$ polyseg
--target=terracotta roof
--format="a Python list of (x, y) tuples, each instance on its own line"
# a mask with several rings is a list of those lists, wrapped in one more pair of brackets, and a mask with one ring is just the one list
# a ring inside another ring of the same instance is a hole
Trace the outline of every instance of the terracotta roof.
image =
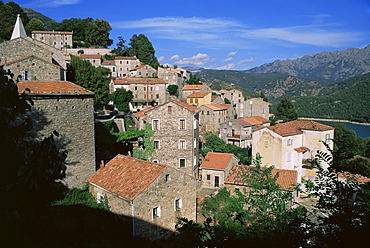
[(196, 107), (180, 101), (174, 100), (170, 101), (173, 102), (191, 111), (195, 112), (199, 112), (201, 110)]
[(264, 118), (261, 116), (252, 116), (252, 118), (253, 118), (264, 123), (269, 123), (270, 121), (268, 119)]
[(118, 195), (128, 200), (132, 201), (152, 183), (158, 178), (158, 177), (167, 167), (161, 164), (138, 159), (131, 157), (118, 154), (104, 166), (87, 179), (88, 182), (98, 186), (108, 191)]
[(303, 153), (309, 151), (310, 151), (310, 149), (306, 147), (300, 147), (293, 149), (299, 153)]
[(48, 95), (52, 94), (52, 95), (56, 94), (71, 95), (86, 95), (86, 94), (90, 95), (94, 94), (94, 93), (80, 86), (67, 81), (44, 82), (38, 81), (21, 81), (16, 83), (18, 87), (18, 92), (20, 93), (24, 92), (27, 88), (32, 91), (28, 94), (40, 95), (44, 95), (42, 94)]
[(115, 78), (114, 80), (114, 84), (128, 84), (126, 85), (133, 84), (166, 84), (166, 83), (163, 79), (155, 78), (136, 78), (129, 77), (125, 78)]
[(99, 59), (103, 56), (102, 55), (98, 54), (79, 54), (78, 57), (83, 58), (95, 58)]
[(220, 110), (225, 110), (229, 108), (230, 104), (203, 104), (205, 105), (201, 105), (207, 107), (213, 110), (219, 111)]
[[(297, 183), (297, 180), (298, 172), (294, 170), (278, 169), (274, 168), (271, 173), (273, 177), (274, 176), (278, 173), (279, 173), (279, 177), (277, 179), (276, 183), (281, 186), (282, 189), (287, 190), (293, 190), (293, 185)], [(248, 174), (248, 170), (255, 169), (255, 167), (244, 165), (233, 165), (225, 181), (225, 184), (230, 184), (244, 186), (248, 186), (243, 177), (243, 175), (244, 175)]]
[(271, 105), (271, 103), (265, 101), (261, 98), (250, 98), (252, 99), (247, 99), (247, 101), (253, 100), (257, 100), (263, 102), (264, 102), (269, 105)]
[(104, 65), (115, 65), (115, 61), (113, 60), (104, 60), (104, 62), (103, 60), (101, 64)]
[(282, 136), (286, 136), (295, 135), (303, 133), (302, 129), (303, 130), (322, 131), (334, 130), (333, 129), (335, 128), (330, 126), (319, 123), (314, 121), (304, 120), (296, 120), (288, 122), (276, 124), (275, 126), (271, 126), (267, 127), (267, 128), (276, 133)]
[(195, 92), (191, 94), (187, 97), (190, 98), (202, 98), (212, 93), (210, 92)]
[(248, 122), (245, 121), (244, 118), (241, 118), (232, 120), (234, 122), (239, 124), (243, 126), (252, 126), (252, 124)]
[(354, 174), (349, 172), (340, 172), (338, 173), (333, 173), (336, 175), (341, 178), (349, 180), (354, 180), (358, 182), (361, 182), (366, 183), (370, 182), (370, 178), (368, 178), (358, 174)]
[(117, 60), (122, 59), (126, 60), (129, 59), (135, 59), (136, 61), (137, 57), (135, 56), (116, 56), (115, 59), (119, 59)]
[(189, 85), (185, 85), (183, 88), (183, 90), (199, 90), (207, 85), (193, 85), (187, 84)]
[(34, 55), (31, 55), (24, 57), (11, 61), (5, 63), (0, 65), (1, 66), (9, 64), (19, 62), (17, 61), (25, 60), (29, 58), (33, 57), (42, 61), (51, 65), (64, 69), (64, 68), (58, 65), (52, 63), (44, 59)]
[(134, 68), (129, 71), (134, 71), (145, 67), (149, 67), (153, 69), (154, 71), (155, 69), (149, 65), (145, 64), (146, 65), (138, 65)]
[(145, 109), (135, 113), (133, 114), (138, 118), (142, 117), (146, 114), (144, 113), (149, 110), (155, 108), (151, 106), (149, 106), (145, 108)]
[(224, 153), (208, 152), (200, 167), (203, 168), (212, 169), (225, 170), (229, 164), (233, 156), (235, 156), (234, 154), (230, 153)]
[(72, 36), (73, 32), (61, 31), (35, 31), (35, 30), (30, 33), (33, 33), (48, 34), (71, 34)]

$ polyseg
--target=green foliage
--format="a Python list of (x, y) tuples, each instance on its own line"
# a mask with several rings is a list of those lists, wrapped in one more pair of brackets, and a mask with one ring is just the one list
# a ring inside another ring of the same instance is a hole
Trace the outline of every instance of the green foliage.
[(151, 138), (155, 132), (155, 131), (152, 130), (152, 127), (150, 123), (145, 123), (145, 127), (142, 138), (143, 139), (139, 140), (139, 145), (133, 149), (133, 157), (140, 159), (147, 160), (152, 160), (152, 155), (155, 150), (154, 147), (154, 140), (152, 139)]
[(52, 200), (58, 197), (64, 185), (60, 182), (65, 176), (66, 167), (65, 162), (67, 155), (61, 138), (56, 131), (48, 137), (44, 137), (40, 135), (34, 125), (34, 120), (29, 117), (37, 114), (39, 118), (45, 118), (42, 112), (31, 109), (32, 102), (29, 96), (24, 93), (19, 96), (17, 87), (13, 80), (10, 72), (7, 73), (0, 67), (0, 124), (1, 128), (0, 137), (0, 155), (3, 164), (0, 168), (0, 217), (11, 212), (15, 213), (27, 209), (31, 209), (46, 205)]
[(224, 103), (227, 104), (231, 104), (230, 100), (226, 98), (224, 98)]
[(108, 99), (113, 102), (115, 107), (120, 111), (129, 111), (130, 109), (129, 104), (132, 100), (133, 99), (133, 95), (131, 91), (127, 91), (123, 88), (117, 88), (113, 93), (109, 94), (109, 95)]
[(263, 101), (268, 102), (268, 99), (263, 91), (261, 91), (260, 94), (260, 98), (264, 99), (263, 100)]
[(170, 85), (167, 87), (167, 91), (168, 91), (170, 95), (176, 95), (178, 92), (178, 86), (176, 85)]
[(119, 42), (116, 45), (117, 47), (111, 50), (111, 53), (117, 56), (129, 56), (129, 53), (128, 46), (125, 45), (126, 41), (122, 36), (119, 36), (118, 38)]
[(23, 8), (22, 6), (22, 9), (27, 15), (29, 19), (33, 19), (34, 18), (40, 20), (44, 25), (47, 30), (50, 30), (51, 24), (52, 22), (56, 22), (54, 20), (40, 13), (35, 11), (35, 10), (28, 8)]
[(370, 110), (367, 105), (370, 101), (370, 72), (361, 76), (354, 77), (328, 86), (324, 88), (323, 93), (328, 94), (315, 97), (314, 96), (300, 97), (295, 98), (295, 105), (299, 111), (299, 115), (303, 117), (338, 119), (362, 122), (370, 122)]
[(279, 116), (285, 116), (289, 121), (296, 120), (298, 116), (298, 113), (294, 106), (290, 97), (285, 95), (277, 105), (276, 110), (277, 110), (276, 115)]
[(206, 147), (201, 150), (201, 154), (202, 153), (204, 157), (209, 151), (224, 153), (231, 153), (233, 154), (240, 159), (240, 164), (249, 164), (252, 162), (251, 159), (251, 147), (246, 148), (242, 148), (235, 145), (229, 144), (225, 144), (227, 143), (216, 135), (210, 135), (206, 137)]
[(35, 30), (40, 31), (45, 31), (46, 29), (44, 23), (42, 21), (35, 18), (32, 18), (25, 27), (25, 30), (28, 36), (31, 36), (31, 32)]
[(18, 4), (12, 1), (10, 1), (4, 4), (1, 0), (0, 2), (0, 39), (6, 40), (10, 40), (11, 36), (15, 22), (16, 22), (17, 14), (20, 14), (21, 19), (24, 26), (28, 24), (29, 20), (28, 16)]
[(53, 205), (58, 206), (83, 205), (92, 208), (105, 210), (109, 210), (109, 207), (108, 202), (106, 198), (101, 201), (103, 202), (97, 202), (97, 201), (94, 197), (89, 191), (89, 186), (90, 185), (86, 184), (80, 189), (81, 188), (76, 188), (68, 189), (64, 194), (64, 198), (60, 200), (53, 202)]
[(152, 44), (146, 36), (142, 34), (138, 35), (134, 34), (130, 40), (128, 51), (130, 56), (136, 56), (143, 64), (147, 64), (151, 66), (156, 69), (158, 68), (159, 64), (158, 60), (155, 56), (155, 50)]
[(100, 67), (95, 67), (88, 61), (79, 58), (75, 56), (71, 56), (71, 61), (68, 67), (67, 77), (68, 81), (75, 83), (95, 93), (94, 98), (94, 106), (99, 107), (104, 105), (108, 103), (109, 87), (110, 77), (109, 79), (110, 71), (108, 68)]
[(198, 78), (194, 73), (194, 76), (191, 72), (190, 75), (190, 76), (186, 83), (189, 84), (200, 84), (200, 78)]

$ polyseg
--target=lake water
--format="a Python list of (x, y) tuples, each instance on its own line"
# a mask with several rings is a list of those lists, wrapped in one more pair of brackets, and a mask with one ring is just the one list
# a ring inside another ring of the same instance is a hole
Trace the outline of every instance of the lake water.
[(351, 130), (355, 131), (358, 137), (370, 137), (370, 126), (366, 125), (355, 124), (351, 123), (343, 122), (325, 121), (317, 120), (315, 121), (328, 125), (336, 125), (341, 124), (345, 125), (345, 127)]

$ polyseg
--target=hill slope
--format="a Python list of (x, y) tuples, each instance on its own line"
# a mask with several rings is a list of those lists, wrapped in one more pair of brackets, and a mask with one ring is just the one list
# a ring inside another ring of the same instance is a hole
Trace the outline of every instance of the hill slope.
[(44, 24), (46, 28), (46, 29), (50, 29), (51, 23), (56, 21), (40, 13), (33, 10), (34, 9), (26, 8), (22, 8), (25, 13), (26, 13), (30, 20), (33, 18), (35, 18), (41, 20)]
[(370, 72), (370, 45), (362, 49), (352, 48), (340, 51), (328, 52), (324, 52), (312, 55), (313, 56), (306, 55), (301, 58), (293, 60), (286, 60), (282, 61), (278, 60), (272, 63), (265, 64), (261, 66), (248, 70), (249, 73), (280, 73), (316, 81), (326, 84), (343, 80), (353, 76), (359, 75)]

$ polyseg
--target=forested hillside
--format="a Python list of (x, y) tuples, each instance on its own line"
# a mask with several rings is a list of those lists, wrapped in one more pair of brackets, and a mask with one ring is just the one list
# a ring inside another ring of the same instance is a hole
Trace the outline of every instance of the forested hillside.
[(295, 105), (298, 110), (300, 117), (324, 118), (340, 119), (361, 122), (370, 122), (370, 72), (364, 75), (351, 78), (331, 85), (322, 90), (322, 93), (331, 91), (335, 92), (328, 95), (313, 97), (314, 96), (296, 97), (295, 100)]
[(343, 51), (325, 52), (318, 53), (311, 56), (307, 55), (294, 60), (286, 60), (282, 61), (278, 60), (272, 63), (265, 64), (247, 71), (250, 73), (280, 73), (316, 81), (325, 84), (340, 81), (355, 76), (370, 72), (370, 44), (366, 47), (361, 49), (357, 48), (349, 48)]
[(51, 27), (51, 23), (56, 21), (40, 13), (33, 10), (34, 9), (26, 8), (22, 8), (23, 10), (27, 15), (30, 20), (33, 18), (35, 18), (41, 21), (45, 25), (46, 29), (50, 29)]

